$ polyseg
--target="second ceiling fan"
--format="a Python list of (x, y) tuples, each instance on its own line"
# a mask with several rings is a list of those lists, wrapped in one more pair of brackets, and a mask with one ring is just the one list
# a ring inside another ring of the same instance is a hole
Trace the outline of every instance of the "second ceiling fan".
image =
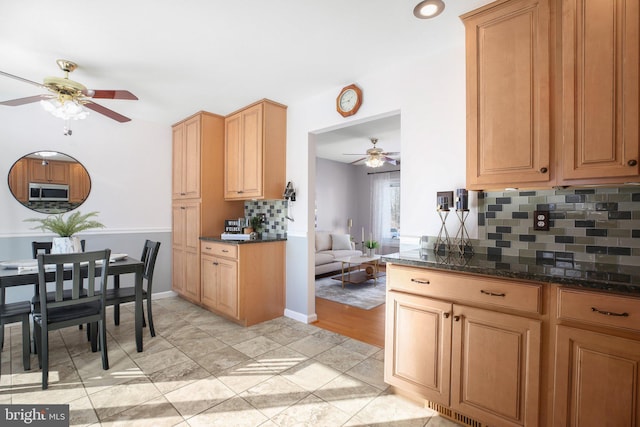
[(350, 163), (354, 165), (364, 161), (365, 165), (369, 167), (381, 167), (386, 163), (394, 165), (399, 165), (401, 160), (390, 157), (391, 156), (396, 156), (400, 154), (399, 152), (385, 152), (383, 149), (376, 146), (378, 139), (376, 138), (370, 138), (373, 147), (366, 150), (366, 154), (355, 154), (349, 153), (344, 155), (352, 155), (365, 156)]

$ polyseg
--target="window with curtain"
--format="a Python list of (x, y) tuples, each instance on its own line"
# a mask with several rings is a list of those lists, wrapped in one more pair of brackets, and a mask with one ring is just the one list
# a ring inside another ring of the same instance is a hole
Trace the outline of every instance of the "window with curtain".
[(372, 226), (373, 239), (378, 241), (380, 245), (379, 252), (382, 254), (396, 251), (399, 245), (400, 225), (400, 172), (392, 172), (378, 173), (370, 175), (371, 179), (371, 196), (372, 206), (370, 219)]

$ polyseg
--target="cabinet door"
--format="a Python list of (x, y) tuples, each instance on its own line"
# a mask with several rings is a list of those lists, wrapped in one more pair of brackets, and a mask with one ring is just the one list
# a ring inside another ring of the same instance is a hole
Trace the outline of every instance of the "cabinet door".
[(405, 390), (412, 391), (433, 402), (448, 406), (450, 392), (451, 330), (451, 304), (418, 296), (389, 291), (387, 295), (386, 307), (385, 366), (384, 378), (387, 383)]
[(640, 389), (639, 385), (640, 365), (640, 342), (570, 327), (558, 326), (556, 340), (556, 369), (554, 409), (554, 426), (561, 427), (569, 426), (592, 427), (608, 426), (625, 427), (637, 426), (640, 421)]
[(225, 199), (242, 198), (242, 156), (241, 133), (241, 124), (242, 116), (240, 112), (225, 119)]
[(467, 90), (467, 189), (486, 189), (509, 186), (518, 186), (522, 183), (545, 183), (550, 181), (550, 169), (549, 28), (550, 15), (548, 0), (520, 0), (507, 2), (463, 17), (466, 30)]
[(184, 191), (183, 177), (184, 165), (184, 156), (186, 151), (185, 147), (184, 130), (184, 123), (181, 123), (173, 127), (172, 132), (173, 145), (172, 146), (172, 199), (181, 198), (185, 196)]
[(511, 426), (538, 426), (541, 336), (541, 321), (479, 309), (454, 305), (453, 310), (453, 324), (451, 380), (451, 408), (467, 415), (484, 421), (490, 425)]
[(214, 257), (203, 255), (201, 257), (201, 301), (204, 306), (214, 309), (216, 308), (217, 299), (216, 295), (219, 281), (218, 274), (218, 266), (217, 261)]
[(639, 103), (639, 20), (639, 0), (566, 0), (561, 3), (563, 8), (562, 35), (563, 132), (563, 179), (574, 179), (637, 176), (639, 172), (639, 145), (638, 141)]
[(173, 248), (172, 253), (172, 289), (179, 294), (184, 295), (185, 291), (185, 278), (184, 274), (185, 270), (185, 262), (184, 257), (185, 251), (181, 249)]
[(186, 250), (184, 253), (184, 275), (185, 279), (184, 286), (184, 295), (195, 302), (200, 302), (200, 290), (201, 286), (200, 279), (200, 265), (201, 261), (199, 253)]
[(49, 161), (49, 164), (47, 165), (48, 171), (48, 181), (52, 183), (59, 184), (69, 184), (69, 165), (67, 162)]
[(235, 318), (239, 318), (238, 287), (238, 273), (237, 262), (218, 258), (216, 260), (218, 264), (217, 266), (219, 274), (219, 278), (217, 292), (217, 309), (221, 312)]
[(70, 177), (69, 184), (69, 201), (73, 203), (80, 203), (88, 196), (90, 189), (90, 183), (88, 175), (83, 165), (79, 163), (70, 163), (69, 168)]
[(258, 104), (242, 112), (242, 181), (243, 197), (248, 198), (261, 197), (263, 193), (263, 124), (263, 104)]
[(22, 158), (14, 164), (14, 165), (11, 169), (9, 176), (9, 187), (17, 200), (23, 203), (27, 203), (29, 194), (28, 189), (29, 178), (28, 171), (28, 161), (26, 158)]
[(183, 182), (184, 186), (183, 190), (185, 198), (198, 198), (201, 194), (200, 182), (201, 172), (201, 166), (200, 162), (201, 156), (201, 120), (199, 115), (186, 121), (184, 130), (185, 134), (184, 155), (184, 161)]

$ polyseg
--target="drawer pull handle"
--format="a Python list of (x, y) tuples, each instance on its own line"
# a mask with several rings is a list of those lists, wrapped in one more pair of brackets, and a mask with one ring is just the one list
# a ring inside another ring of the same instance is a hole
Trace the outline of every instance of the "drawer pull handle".
[(608, 311), (604, 311), (600, 310), (595, 307), (591, 307), (592, 312), (596, 312), (603, 315), (610, 316), (624, 317), (628, 317), (629, 315), (627, 312), (619, 313), (612, 312)]
[(430, 284), (430, 281), (426, 279), (418, 279), (412, 278), (411, 281), (419, 284)]
[(226, 249), (223, 249), (222, 251), (223, 253), (227, 253), (230, 251)]
[(458, 322), (459, 321), (460, 321), (461, 316), (457, 315), (455, 316), (454, 317), (454, 321)]
[(505, 297), (507, 295), (504, 293), (495, 293), (490, 291), (480, 290), (481, 293), (486, 295), (493, 296), (501, 297)]
[(219, 264), (220, 263), (216, 262), (211, 263), (216, 266), (219, 265)]
[(209, 247), (205, 247), (206, 250), (210, 250), (213, 248)]

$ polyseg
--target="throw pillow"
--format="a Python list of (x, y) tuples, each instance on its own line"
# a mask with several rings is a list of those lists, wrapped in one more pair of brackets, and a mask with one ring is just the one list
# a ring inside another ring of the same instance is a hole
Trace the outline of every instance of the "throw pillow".
[(316, 251), (317, 252), (328, 250), (331, 250), (332, 246), (331, 239), (331, 235), (327, 232), (316, 232), (315, 237), (316, 237), (315, 241)]
[(331, 234), (332, 246), (331, 250), (350, 250), (352, 249), (351, 245), (350, 236), (342, 234)]

